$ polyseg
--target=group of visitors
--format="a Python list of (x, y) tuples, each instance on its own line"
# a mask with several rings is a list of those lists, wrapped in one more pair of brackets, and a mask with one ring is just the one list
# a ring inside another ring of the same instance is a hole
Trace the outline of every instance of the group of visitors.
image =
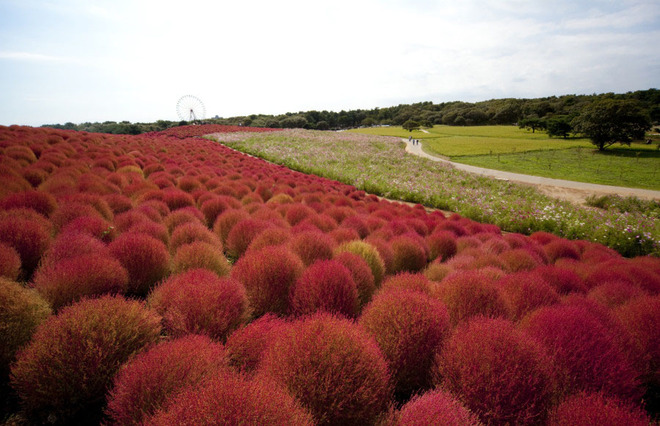
[(412, 136), (409, 136), (409, 141), (411, 141), (413, 145), (419, 145), (419, 140), (415, 139), (412, 139)]

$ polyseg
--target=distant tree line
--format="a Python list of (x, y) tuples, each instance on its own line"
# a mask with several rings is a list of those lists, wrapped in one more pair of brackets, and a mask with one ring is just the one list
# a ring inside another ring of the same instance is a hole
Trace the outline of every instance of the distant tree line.
[[(632, 105), (648, 117), (651, 123), (660, 123), (660, 89), (650, 89), (621, 94), (568, 95), (529, 99), (496, 99), (473, 103), (459, 101), (438, 103), (424, 102), (367, 110), (329, 111), (311, 111), (274, 115), (256, 114), (226, 118), (219, 118), (204, 120), (209, 123), (258, 127), (281, 128), (299, 128), (323, 130), (334, 130), (381, 125), (402, 125), (408, 121), (414, 121), (424, 128), (439, 124), (457, 126), (480, 125), (518, 125), (526, 128), (547, 130), (552, 136), (567, 137), (575, 131), (576, 118), (593, 103), (605, 100), (625, 101)], [(135, 134), (151, 131), (163, 130), (169, 127), (188, 123), (160, 120), (154, 123), (113, 122), (54, 125), (46, 125), (51, 127), (80, 130), (92, 132)]]

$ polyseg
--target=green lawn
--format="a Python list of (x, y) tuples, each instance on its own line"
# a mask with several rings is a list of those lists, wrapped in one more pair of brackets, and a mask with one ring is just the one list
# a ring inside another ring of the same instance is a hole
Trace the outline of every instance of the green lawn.
[[(419, 131), (411, 133), (414, 138), (421, 139), (424, 151), (432, 155), (448, 157), (453, 161), (487, 168), (547, 177), (603, 184), (660, 190), (660, 152), (655, 145), (633, 144), (629, 147), (617, 145), (609, 148), (604, 152), (598, 152), (588, 139), (563, 139), (551, 138), (543, 131), (533, 132), (513, 126), (435, 126), (426, 133)], [(400, 127), (391, 126), (355, 130), (360, 133), (376, 134), (405, 137), (411, 134)]]

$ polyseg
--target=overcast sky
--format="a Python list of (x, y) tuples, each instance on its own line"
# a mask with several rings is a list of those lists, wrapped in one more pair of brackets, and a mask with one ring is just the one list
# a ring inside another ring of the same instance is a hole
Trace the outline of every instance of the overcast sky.
[(507, 97), (528, 98), (557, 95), (631, 91), (660, 87), (660, 0), (333, 0), (329, 1), (289, 0), (0, 0), (0, 124), (36, 125), (68, 122), (177, 120), (176, 103), (181, 96), (193, 94), (204, 102), (208, 115), (226, 117), (256, 113), (274, 114), (312, 110), (368, 109), (422, 101), (476, 101)]

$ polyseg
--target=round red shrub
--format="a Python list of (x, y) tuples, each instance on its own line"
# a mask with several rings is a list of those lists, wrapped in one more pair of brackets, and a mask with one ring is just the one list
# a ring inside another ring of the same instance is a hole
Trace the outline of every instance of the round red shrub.
[(308, 266), (318, 260), (330, 260), (333, 256), (333, 250), (336, 245), (335, 241), (326, 234), (316, 231), (305, 231), (294, 235), (290, 241), (289, 246), (292, 251), (299, 256), (305, 265)]
[(641, 380), (646, 389), (645, 399), (649, 411), (657, 413), (660, 411), (660, 337), (658, 331), (658, 324), (660, 324), (660, 296), (642, 297), (634, 299), (620, 306), (614, 310), (615, 317), (625, 330), (630, 338), (631, 343), (639, 354), (644, 354), (641, 367)]
[(291, 288), (290, 307), (292, 313), (299, 316), (313, 313), (317, 311), (323, 311), (353, 317), (357, 315), (359, 306), (357, 288), (350, 271), (339, 262), (332, 260), (319, 260), (306, 269)]
[(427, 267), (422, 273), (431, 281), (440, 282), (445, 279), (448, 275), (455, 270), (449, 265), (435, 261), (436, 262), (429, 263)]
[(9, 367), (19, 349), (29, 342), (38, 325), (44, 321), (51, 313), (50, 307), (46, 301), (41, 298), (35, 290), (26, 288), (16, 282), (0, 276), (0, 340), (2, 344), (0, 348), (0, 383), (4, 383), (9, 372)]
[(203, 214), (205, 218), (207, 226), (212, 227), (216, 220), (218, 216), (231, 207), (226, 198), (224, 197), (217, 197), (217, 196), (203, 202), (200, 207), (200, 210)]
[(546, 245), (550, 243), (559, 239), (560, 237), (550, 233), (543, 231), (539, 231), (532, 233), (529, 237), (529, 239), (541, 245)]
[(555, 388), (552, 364), (542, 345), (515, 327), (513, 323), (504, 319), (478, 317), (458, 326), (438, 355), (434, 369), (434, 379), (435, 383), (455, 395), (486, 424), (542, 424), (553, 399)]
[(564, 400), (552, 410), (548, 423), (549, 426), (606, 425), (647, 426), (651, 424), (651, 420), (641, 408), (628, 402), (599, 393), (580, 393)]
[(242, 372), (251, 373), (256, 370), (267, 347), (276, 339), (277, 333), (284, 329), (288, 323), (285, 320), (272, 314), (266, 314), (261, 317), (253, 321), (245, 326), (234, 331), (228, 338), (225, 345), (230, 362), (230, 364)]
[(204, 269), (194, 269), (172, 276), (155, 287), (149, 296), (148, 301), (149, 306), (153, 307), (163, 318), (164, 327), (174, 336), (181, 336), (187, 334), (203, 334), (219, 340), (224, 340), (230, 333), (248, 320), (250, 314), (247, 297), (243, 285), (234, 279), (219, 277), (211, 271)]
[(196, 205), (192, 196), (186, 192), (179, 189), (168, 188), (168, 189), (163, 190), (163, 197), (162, 201), (166, 204), (171, 211), (186, 207), (192, 207)]
[(63, 424), (75, 424), (77, 419), (100, 416), (106, 393), (121, 365), (142, 348), (157, 341), (161, 334), (160, 317), (136, 301), (129, 301), (122, 297), (104, 296), (97, 299), (85, 300), (65, 308), (56, 316), (52, 316), (39, 326), (29, 344), (18, 353), (16, 362), (11, 368), (11, 383), (20, 398), (23, 410), (30, 420), (41, 423), (54, 421)]
[(435, 354), (449, 333), (449, 315), (445, 306), (440, 302), (421, 292), (404, 289), (394, 288), (380, 291), (365, 308), (359, 319), (359, 324), (375, 338), (387, 361), (394, 380), (396, 393), (404, 398), (430, 387), (430, 373)]
[(228, 256), (232, 258), (237, 258), (243, 255), (254, 238), (267, 229), (272, 226), (269, 222), (261, 220), (256, 220), (251, 218), (247, 218), (236, 223), (228, 234), (225, 246)]
[(169, 248), (172, 253), (176, 252), (181, 246), (198, 241), (213, 245), (221, 249), (223, 248), (223, 244), (216, 235), (203, 225), (195, 223), (185, 223), (176, 228), (172, 234)]
[(130, 425), (139, 425), (158, 410), (167, 399), (175, 397), (187, 387), (196, 385), (229, 369), (229, 362), (222, 344), (212, 341), (208, 336), (191, 335), (157, 344), (148, 350), (139, 354), (123, 366), (115, 377), (113, 386), (107, 398), (108, 402), (106, 413), (115, 424)]
[(106, 243), (107, 243), (115, 239), (117, 235), (117, 230), (111, 223), (99, 216), (80, 216), (70, 222), (60, 230), (60, 234), (71, 233), (81, 233), (86, 234)]
[(46, 192), (31, 190), (11, 194), (1, 199), (0, 201), (0, 210), (6, 210), (18, 208), (26, 208), (31, 209), (46, 217), (50, 216), (57, 208), (57, 202), (54, 196)]
[(213, 226), (213, 232), (220, 238), (223, 244), (226, 243), (229, 234), (235, 224), (242, 220), (246, 219), (250, 217), (248, 213), (243, 210), (231, 209), (227, 210), (218, 216)]
[(169, 275), (170, 269), (170, 257), (167, 248), (163, 242), (143, 233), (128, 232), (121, 235), (108, 246), (111, 255), (118, 260), (128, 272), (129, 278), (127, 293), (140, 296), (145, 296), (154, 284)]
[(444, 303), (449, 311), (451, 323), (454, 326), (475, 316), (502, 317), (507, 317), (507, 309), (497, 286), (492, 278), (482, 271), (461, 271), (451, 274), (433, 288), (432, 295)]
[(286, 213), (285, 218), (290, 225), (294, 226), (305, 219), (317, 215), (316, 211), (307, 206), (300, 204), (293, 204), (288, 207)]
[(167, 229), (170, 234), (179, 226), (189, 223), (193, 223), (202, 225), (202, 221), (195, 215), (191, 209), (184, 208), (172, 212), (166, 216), (163, 222)]
[(482, 425), (479, 417), (474, 414), (457, 399), (447, 392), (441, 389), (436, 389), (414, 397), (403, 406), (395, 415), (391, 423), (392, 426), (412, 426), (435, 425), (458, 426), (478, 426)]
[(429, 280), (425, 275), (418, 273), (403, 272), (396, 275), (390, 276), (386, 278), (381, 287), (381, 291), (396, 289), (401, 289), (417, 291), (429, 295), (431, 294), (431, 289), (432, 285)]
[(557, 259), (562, 258), (566, 258), (580, 260), (580, 254), (577, 248), (574, 243), (568, 240), (564, 239), (557, 239), (546, 244), (543, 248), (547, 255), (548, 259), (550, 263), (554, 263)]
[(95, 296), (106, 294), (116, 294), (125, 292), (128, 284), (128, 273), (116, 259), (95, 253), (66, 258), (55, 263), (49, 264), (36, 271), (34, 279), (34, 287), (44, 299), (48, 301), (55, 311), (84, 297)]
[(422, 270), (427, 264), (427, 254), (420, 242), (407, 235), (401, 235), (394, 238), (389, 242), (394, 255), (393, 264), (391, 273), (407, 272), (413, 272)]
[(554, 360), (554, 365), (562, 394), (568, 395), (583, 391), (602, 391), (614, 396), (633, 401), (637, 400), (641, 395), (636, 372), (614, 333), (593, 313), (584, 306), (557, 306), (539, 308), (527, 318), (523, 324), (528, 333), (533, 337), (544, 344)]
[(588, 298), (595, 301), (600, 304), (609, 308), (614, 308), (623, 304), (632, 299), (648, 295), (638, 285), (616, 280), (614, 281), (607, 281), (591, 289), (587, 295)]
[(253, 308), (255, 317), (258, 317), (268, 312), (285, 315), (289, 310), (289, 295), (291, 287), (303, 272), (304, 266), (301, 260), (287, 248), (282, 246), (272, 246), (259, 250), (249, 251), (235, 263), (231, 271), (231, 276), (241, 282), (245, 286), (250, 304)]
[(39, 221), (21, 217), (8, 215), (3, 217), (0, 216), (0, 242), (5, 244), (16, 250), (20, 256), (22, 268), (26, 275), (26, 277), (30, 277), (37, 266), (41, 258), (48, 248), (51, 241), (50, 230)]
[(271, 228), (267, 228), (253, 239), (248, 247), (248, 250), (258, 250), (270, 246), (274, 246), (286, 244), (291, 239), (291, 234), (289, 230), (277, 227), (273, 227)]
[(210, 270), (220, 277), (229, 276), (231, 265), (220, 248), (202, 241), (196, 241), (179, 247), (172, 259), (172, 273), (177, 274), (182, 272), (200, 268)]
[(158, 426), (167, 426), (174, 425), (193, 426), (203, 424), (234, 425), (271, 425), (294, 426), (311, 426), (315, 423), (308, 411), (301, 407), (300, 403), (282, 388), (268, 381), (245, 378), (235, 373), (224, 372), (199, 385), (188, 388), (177, 396), (169, 400), (161, 410), (147, 420), (147, 424)]
[(570, 269), (554, 265), (544, 265), (535, 269), (534, 272), (542, 277), (561, 295), (566, 295), (572, 293), (579, 293), (583, 294), (587, 292), (587, 288), (582, 278), (574, 271)]
[(84, 255), (98, 255), (104, 257), (110, 256), (107, 246), (101, 241), (88, 234), (87, 233), (73, 232), (62, 232), (55, 238), (43, 257), (40, 264), (40, 270), (55, 264), (62, 260)]
[(21, 258), (17, 251), (12, 247), (4, 243), (0, 243), (0, 276), (12, 280), (17, 280), (21, 272)]
[(429, 247), (430, 253), (430, 261), (439, 258), (444, 261), (455, 255), (457, 251), (456, 236), (453, 232), (447, 231), (442, 231), (440, 232), (435, 232), (427, 237), (426, 236), (426, 241)]
[(390, 394), (389, 375), (386, 361), (376, 343), (363, 329), (350, 320), (339, 318), (326, 313), (319, 313), (291, 323), (266, 350), (260, 365), (259, 373), (281, 384), (301, 402), (303, 406), (311, 411), (317, 424), (371, 424), (386, 409)]
[(376, 289), (374, 277), (369, 266), (362, 257), (353, 253), (346, 252), (335, 254), (333, 259), (345, 266), (351, 273), (357, 289), (358, 295), (359, 306), (362, 307), (371, 300), (372, 296)]
[(504, 251), (498, 255), (499, 259), (501, 260), (506, 271), (511, 272), (530, 271), (540, 266), (540, 263), (537, 257), (524, 248), (517, 248)]
[(500, 288), (501, 294), (510, 318), (517, 322), (529, 313), (542, 306), (549, 306), (559, 303), (560, 299), (559, 295), (540, 275), (533, 272), (521, 272), (508, 275), (499, 280), (497, 284)]

